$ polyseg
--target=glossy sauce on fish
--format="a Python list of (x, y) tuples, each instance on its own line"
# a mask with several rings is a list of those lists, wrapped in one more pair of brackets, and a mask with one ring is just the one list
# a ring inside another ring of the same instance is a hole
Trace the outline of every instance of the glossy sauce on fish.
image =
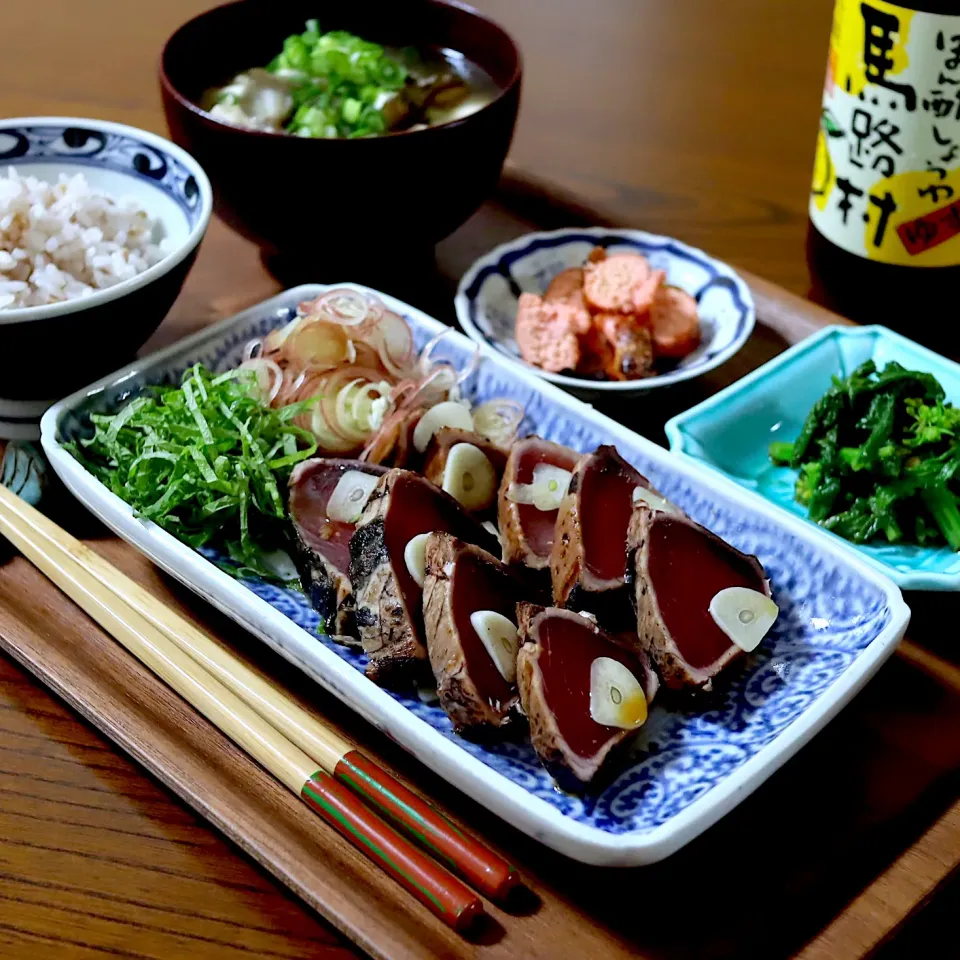
[(623, 578), (626, 571), (626, 546), (627, 532), (633, 508), (633, 491), (638, 486), (647, 486), (642, 477), (627, 466), (606, 458), (598, 466), (585, 469), (580, 478), (580, 529), (583, 542), (585, 567), (595, 576), (604, 580)]
[(764, 593), (765, 583), (749, 561), (687, 523), (661, 517), (651, 526), (648, 559), (649, 574), (663, 620), (683, 656), (693, 668), (702, 669), (714, 663), (731, 645), (731, 641), (715, 622), (709, 612), (710, 601), (719, 591), (729, 587), (744, 587)]
[(537, 625), (541, 650), (537, 661), (542, 675), (546, 700), (555, 717), (560, 733), (574, 752), (583, 757), (590, 757), (613, 736), (622, 732), (619, 728), (598, 724), (590, 715), (591, 664), (599, 657), (607, 657), (623, 663), (643, 685), (644, 673), (634, 657), (596, 633), (585, 624), (571, 617), (557, 616), (543, 616)]
[(339, 570), (346, 573), (350, 565), (349, 542), (355, 528), (355, 524), (331, 520), (326, 512), (331, 495), (345, 472), (358, 469), (375, 474), (384, 472), (379, 468), (363, 470), (363, 465), (348, 460), (341, 463), (324, 464), (322, 468), (313, 470), (307, 477), (290, 484), (290, 511), (296, 522), (301, 536), (307, 546), (324, 557)]
[(452, 611), (469, 673), (480, 693), (490, 701), (504, 703), (516, 694), (515, 686), (508, 683), (500, 673), (470, 622), (471, 614), (480, 610), (493, 610), (516, 624), (516, 603), (522, 598), (519, 586), (514, 579), (498, 567), (472, 553), (464, 553), (458, 560), (453, 578)]
[[(559, 510), (541, 510), (531, 504), (516, 504), (521, 528), (531, 550), (540, 557), (549, 558), (554, 540), (556, 522)], [(516, 483), (525, 485), (533, 483), (533, 472), (536, 465), (545, 464), (553, 466), (572, 472), (579, 455), (544, 445), (534, 445), (525, 450), (518, 460)]]
[(436, 531), (449, 533), (467, 543), (472, 543), (487, 549), (496, 549), (497, 543), (479, 524), (462, 511), (456, 502), (415, 475), (402, 475), (395, 481), (392, 494), (394, 500), (384, 519), (384, 540), (407, 611), (418, 627), (418, 631), (422, 636), (422, 589), (411, 576), (403, 559), (404, 549), (411, 539), (417, 535)]

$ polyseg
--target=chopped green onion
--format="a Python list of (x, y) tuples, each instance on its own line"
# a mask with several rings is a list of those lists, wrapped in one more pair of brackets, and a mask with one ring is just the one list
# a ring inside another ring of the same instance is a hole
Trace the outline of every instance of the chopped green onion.
[(363, 104), (359, 99), (347, 98), (343, 103), (341, 110), (341, 114), (345, 122), (349, 124), (354, 124), (359, 117), (363, 108)]
[[(267, 71), (275, 74), (281, 72), (289, 82), (292, 106), (284, 127), (288, 132), (304, 137), (327, 138), (368, 136), (383, 132), (388, 126), (382, 110), (375, 108), (374, 104), (383, 102), (383, 94), (393, 94), (405, 86), (408, 76), (407, 64), (419, 64), (419, 55), (410, 49), (397, 55), (387, 52), (382, 45), (366, 41), (346, 31), (320, 32), (318, 19), (306, 20), (304, 33), (290, 35), (284, 40), (282, 52), (267, 64)], [(236, 102), (236, 98), (228, 91), (219, 95), (222, 102)]]
[(299, 35), (292, 35), (285, 39), (283, 53), (285, 66), (298, 70), (309, 71), (311, 61), (307, 46)]
[(398, 89), (403, 85), (406, 79), (407, 73), (406, 69), (400, 64), (389, 58), (385, 57), (377, 61), (375, 66), (376, 70), (376, 79), (380, 85), (389, 89)]

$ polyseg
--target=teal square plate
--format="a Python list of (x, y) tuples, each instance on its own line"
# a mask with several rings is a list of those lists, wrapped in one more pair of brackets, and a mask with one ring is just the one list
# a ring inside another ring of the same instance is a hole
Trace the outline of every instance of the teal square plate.
[[(708, 466), (792, 514), (805, 519), (807, 510), (793, 500), (796, 471), (772, 465), (767, 454), (771, 440), (794, 440), (814, 402), (827, 390), (834, 375), (844, 377), (870, 358), (881, 368), (889, 361), (897, 361), (908, 368), (933, 373), (944, 387), (948, 400), (960, 405), (960, 365), (881, 326), (853, 327), (829, 327), (798, 344), (716, 395), (669, 420), (665, 427), (671, 450)], [(817, 526), (822, 535), (849, 546), (903, 589), (951, 591), (960, 589), (960, 555), (947, 549), (899, 545), (855, 545)]]

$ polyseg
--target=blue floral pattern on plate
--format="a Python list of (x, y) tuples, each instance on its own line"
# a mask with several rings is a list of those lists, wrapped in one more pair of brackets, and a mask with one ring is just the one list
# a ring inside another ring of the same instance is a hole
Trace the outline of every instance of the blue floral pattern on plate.
[[(389, 696), (434, 732), (569, 820), (611, 836), (639, 839), (676, 818), (731, 777), (799, 720), (889, 628), (905, 625), (904, 611), (891, 608), (891, 587), (835, 553), (819, 549), (815, 541), (785, 527), (735, 492), (717, 490), (678, 467), (667, 455), (597, 415), (578, 416), (572, 399), (546, 393), (542, 384), (502, 364), (483, 361), (472, 383), (474, 401), (507, 396), (526, 405), (528, 429), (583, 451), (614, 440), (620, 452), (693, 517), (744, 551), (757, 554), (770, 576), (782, 614), (772, 634), (746, 662), (731, 684), (701, 711), (674, 704), (654, 706), (624, 772), (598, 796), (577, 797), (558, 792), (527, 743), (480, 745), (455, 736), (442, 710), (416, 696), (382, 691), (370, 684), (370, 696)], [(65, 405), (58, 417), (60, 436), (76, 435), (89, 411), (109, 407), (146, 383), (174, 380), (195, 361), (220, 371), (236, 365), (246, 342), (287, 321), (293, 314), (293, 299), (290, 305), (226, 325), (139, 369)], [(301, 592), (249, 579), (244, 586), (311, 636), (318, 662), (301, 664), (317, 677), (330, 673), (324, 662), (329, 653), (362, 672), (366, 655), (317, 634), (318, 618)], [(473, 347), (461, 337), (451, 336), (438, 351), (460, 365), (466, 363)], [(408, 317), (420, 346), (436, 332), (414, 314)]]
[(34, 162), (48, 160), (55, 163), (108, 169), (134, 176), (150, 183), (172, 198), (184, 212), (191, 230), (202, 216), (202, 204), (198, 183), (188, 168), (175, 157), (163, 150), (127, 134), (86, 127), (79, 121), (68, 125), (0, 126), (0, 168), (26, 160)]

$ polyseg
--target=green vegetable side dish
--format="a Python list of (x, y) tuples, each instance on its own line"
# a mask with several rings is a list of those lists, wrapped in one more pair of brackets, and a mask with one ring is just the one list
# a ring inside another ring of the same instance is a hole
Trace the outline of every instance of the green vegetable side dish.
[(91, 414), (94, 436), (63, 445), (98, 479), (135, 509), (138, 516), (153, 521), (194, 549), (211, 545), (223, 547), (232, 562), (221, 567), (238, 578), (254, 574), (276, 582), (286, 580), (275, 552), (287, 548), (287, 480), (294, 465), (312, 456), (317, 448), (313, 435), (291, 422), (313, 402), (294, 404), (274, 411), (259, 402), (255, 374), (241, 369), (214, 376), (198, 364), (184, 373), (181, 386), (155, 387), (132, 399), (113, 415)]
[(892, 361), (879, 372), (873, 361), (867, 361), (845, 379), (834, 377), (833, 384), (812, 409), (794, 443), (773, 442), (768, 453), (775, 464), (800, 470), (794, 498), (808, 508), (810, 519), (848, 540), (861, 544), (877, 540), (926, 546), (948, 545), (951, 550), (960, 552), (960, 476), (960, 410), (946, 402), (943, 388), (933, 375), (909, 370)]
[(390, 49), (341, 30), (321, 33), (317, 20), (308, 20), (305, 32), (287, 37), (279, 54), (265, 67), (252, 67), (221, 88), (206, 92), (201, 105), (216, 118), (239, 126), (312, 138), (358, 138), (446, 122), (466, 116), (490, 102), (498, 91), (492, 79), (476, 66), (450, 53), (449, 61), (439, 54), (423, 57), (414, 48)]

